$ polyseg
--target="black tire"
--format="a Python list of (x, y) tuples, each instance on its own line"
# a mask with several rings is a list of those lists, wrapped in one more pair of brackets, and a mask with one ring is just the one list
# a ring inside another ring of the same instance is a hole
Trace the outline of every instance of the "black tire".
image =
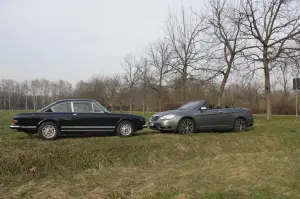
[(42, 139), (47, 140), (53, 140), (57, 138), (59, 134), (59, 129), (57, 125), (53, 122), (49, 121), (50, 122), (45, 122), (40, 125), (38, 129), (38, 134)]
[(247, 124), (246, 120), (242, 118), (238, 118), (237, 120), (236, 118), (236, 122), (235, 120), (233, 131), (236, 132), (243, 132), (247, 130)]
[(128, 137), (132, 136), (134, 132), (134, 128), (132, 123), (129, 121), (126, 120), (121, 122), (120, 121), (119, 125), (118, 125), (116, 130), (117, 136), (124, 137)]
[(186, 118), (185, 118), (181, 120), (178, 126), (177, 133), (182, 134), (187, 134), (194, 133), (195, 131), (195, 123), (192, 119)]

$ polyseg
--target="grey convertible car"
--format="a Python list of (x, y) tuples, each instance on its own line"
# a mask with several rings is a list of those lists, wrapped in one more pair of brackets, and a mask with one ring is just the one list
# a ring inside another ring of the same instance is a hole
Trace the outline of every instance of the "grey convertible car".
[(191, 133), (201, 131), (223, 131), (228, 130), (238, 132), (246, 131), (248, 127), (253, 126), (254, 122), (251, 110), (246, 108), (211, 108), (206, 101), (202, 100), (196, 101), (189, 102), (177, 109), (163, 112), (157, 113), (150, 118), (149, 124), (149, 128), (163, 132), (176, 132), (182, 134)]

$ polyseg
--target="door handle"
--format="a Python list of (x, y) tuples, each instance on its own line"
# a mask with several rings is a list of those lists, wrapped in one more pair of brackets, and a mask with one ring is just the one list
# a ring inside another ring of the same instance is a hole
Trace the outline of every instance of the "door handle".
[(221, 110), (217, 112), (222, 113), (224, 112)]
[(74, 113), (73, 116), (76, 116), (78, 114)]

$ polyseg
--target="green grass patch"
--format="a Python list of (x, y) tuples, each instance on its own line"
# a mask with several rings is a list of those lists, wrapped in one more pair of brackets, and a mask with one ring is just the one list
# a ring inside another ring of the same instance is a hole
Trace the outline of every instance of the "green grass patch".
[[(167, 198), (207, 198), (212, 199), (247, 198), (252, 199), (299, 198), (300, 192), (300, 143), (299, 120), (290, 116), (278, 116), (269, 121), (260, 116), (255, 116), (255, 128), (247, 132), (241, 133), (196, 133), (191, 135), (163, 134), (146, 129), (129, 138), (121, 138), (114, 136), (98, 136), (64, 137), (54, 141), (44, 141), (35, 136), (30, 137), (25, 134), (11, 131), (8, 127), (12, 118), (18, 111), (0, 111), (0, 198), (146, 198)], [(146, 113), (145, 117), (149, 118), (153, 113)], [(139, 111), (133, 113), (143, 115)]]

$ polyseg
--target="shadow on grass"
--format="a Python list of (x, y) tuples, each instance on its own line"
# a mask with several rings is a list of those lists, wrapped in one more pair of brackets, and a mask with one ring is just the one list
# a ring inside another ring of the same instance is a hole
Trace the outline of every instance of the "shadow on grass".
[[(64, 134), (60, 134), (58, 138), (57, 137), (58, 140), (63, 139), (85, 138), (100, 137), (116, 137), (118, 136), (114, 133), (108, 132), (110, 133), (105, 132), (101, 133), (97, 132), (90, 132), (78, 133), (72, 132), (74, 133)], [(151, 135), (164, 134), (174, 134), (179, 135), (175, 132), (161, 132), (153, 130), (147, 129), (147, 131), (143, 132), (136, 132), (130, 137), (143, 136)], [(215, 133), (219, 134), (230, 133), (228, 134), (236, 133), (229, 130), (212, 130), (210, 131), (203, 131), (197, 132), (194, 134), (209, 133)], [(28, 136), (20, 137), (18, 138), (21, 139), (42, 139), (36, 134), (29, 134)], [(252, 131), (256, 129), (256, 127), (252, 127), (245, 132), (240, 132), (242, 133), (246, 133), (250, 131)]]
[[(65, 139), (81, 138), (104, 137), (119, 137), (114, 133), (110, 133), (102, 132), (104, 133), (89, 132), (86, 132), (82, 133), (77, 133), (61, 134), (58, 136), (56, 140)], [(130, 137), (142, 136), (158, 134), (160, 134), (159, 132), (153, 131), (149, 131), (145, 132), (140, 132), (132, 133), (134, 134)], [(21, 137), (18, 139), (42, 139), (36, 134), (29, 134), (28, 136)]]

